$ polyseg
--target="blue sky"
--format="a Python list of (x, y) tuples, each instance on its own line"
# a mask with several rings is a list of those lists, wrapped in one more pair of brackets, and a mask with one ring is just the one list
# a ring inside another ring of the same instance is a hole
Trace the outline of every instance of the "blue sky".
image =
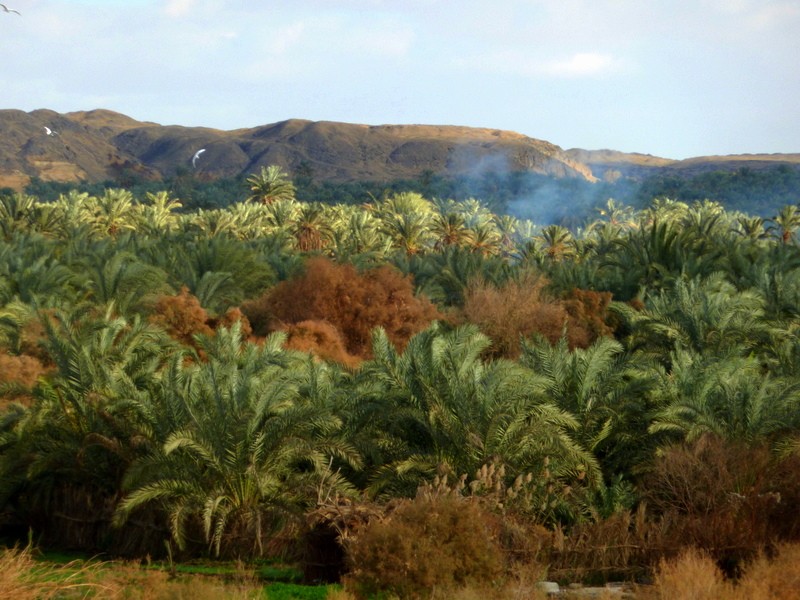
[(0, 13), (0, 107), (27, 110), (47, 108), (62, 112), (108, 108), (143, 121), (233, 130), (294, 118), (369, 124), (443, 124), (508, 129), (567, 148), (610, 149), (676, 158), (715, 154), (800, 152), (800, 0), (124, 0), (2, 0), (23, 15)]

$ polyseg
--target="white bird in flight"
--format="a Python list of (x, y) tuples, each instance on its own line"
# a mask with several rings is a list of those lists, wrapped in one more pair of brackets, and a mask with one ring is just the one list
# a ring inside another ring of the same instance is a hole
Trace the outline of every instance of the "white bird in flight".
[(44, 125), (44, 129), (46, 133), (46, 135), (51, 136), (57, 135), (58, 132), (51, 130), (49, 127), (45, 126)]
[(17, 10), (8, 8), (5, 4), (0, 4), (0, 6), (3, 10), (4, 12), (9, 13), (16, 13), (17, 15), (21, 15), (21, 13)]
[(196, 168), (196, 162), (202, 153), (205, 152), (205, 148), (199, 150), (193, 155), (192, 162), (193, 168)]

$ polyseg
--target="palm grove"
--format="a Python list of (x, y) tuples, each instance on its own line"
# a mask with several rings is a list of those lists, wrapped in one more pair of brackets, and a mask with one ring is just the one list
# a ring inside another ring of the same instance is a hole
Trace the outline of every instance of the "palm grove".
[(297, 551), (298, 540), (325, 523), (332, 507), (370, 506), (375, 512), (425, 489), (476, 501), (508, 523), (562, 539), (539, 548), (551, 565), (576, 566), (576, 545), (611, 522), (627, 519), (615, 535), (651, 536), (611, 568), (640, 566), (683, 545), (700, 545), (729, 561), (800, 533), (793, 505), (800, 497), (797, 470), (800, 385), (800, 250), (795, 239), (800, 213), (790, 204), (769, 220), (727, 210), (713, 201), (686, 204), (661, 198), (639, 211), (610, 200), (594, 221), (577, 231), (492, 214), (478, 201), (429, 200), (416, 193), (400, 193), (360, 206), (297, 202), (284, 173), (273, 167), (248, 179), (249, 198), (221, 209), (181, 211), (181, 200), (161, 191), (137, 198), (123, 189), (107, 189), (98, 197), (72, 191), (49, 203), (21, 193), (0, 196), (0, 390), (0, 524), (7, 535), (30, 533), (43, 544), (141, 557), (173, 550), (184, 555), (251, 556)]

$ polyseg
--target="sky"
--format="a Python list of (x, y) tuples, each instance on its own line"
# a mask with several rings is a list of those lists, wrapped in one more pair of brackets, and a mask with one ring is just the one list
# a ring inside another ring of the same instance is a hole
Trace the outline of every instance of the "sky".
[(566, 148), (610, 149), (679, 159), (702, 155), (800, 152), (800, 0), (2, 0), (22, 15), (0, 12), (0, 107), (28, 111), (47, 107), (60, 113), (103, 108), (164, 125), (204, 126), (226, 130), (258, 126), (293, 118), (367, 124), (412, 124), (455, 125), (510, 130)]

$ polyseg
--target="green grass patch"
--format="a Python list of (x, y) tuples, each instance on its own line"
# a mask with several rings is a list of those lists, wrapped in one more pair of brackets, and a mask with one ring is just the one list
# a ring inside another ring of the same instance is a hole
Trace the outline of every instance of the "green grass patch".
[(177, 563), (173, 565), (163, 562), (152, 562), (142, 568), (164, 571), (173, 571), (178, 574), (216, 576), (225, 578), (241, 575), (243, 571), (250, 571), (255, 578), (267, 582), (298, 583), (302, 580), (302, 573), (298, 568), (270, 561), (259, 561), (251, 563), (219, 562), (202, 562)]
[(264, 598), (268, 600), (325, 600), (332, 589), (339, 589), (338, 586), (326, 585), (310, 586), (287, 583), (275, 582), (264, 587)]

